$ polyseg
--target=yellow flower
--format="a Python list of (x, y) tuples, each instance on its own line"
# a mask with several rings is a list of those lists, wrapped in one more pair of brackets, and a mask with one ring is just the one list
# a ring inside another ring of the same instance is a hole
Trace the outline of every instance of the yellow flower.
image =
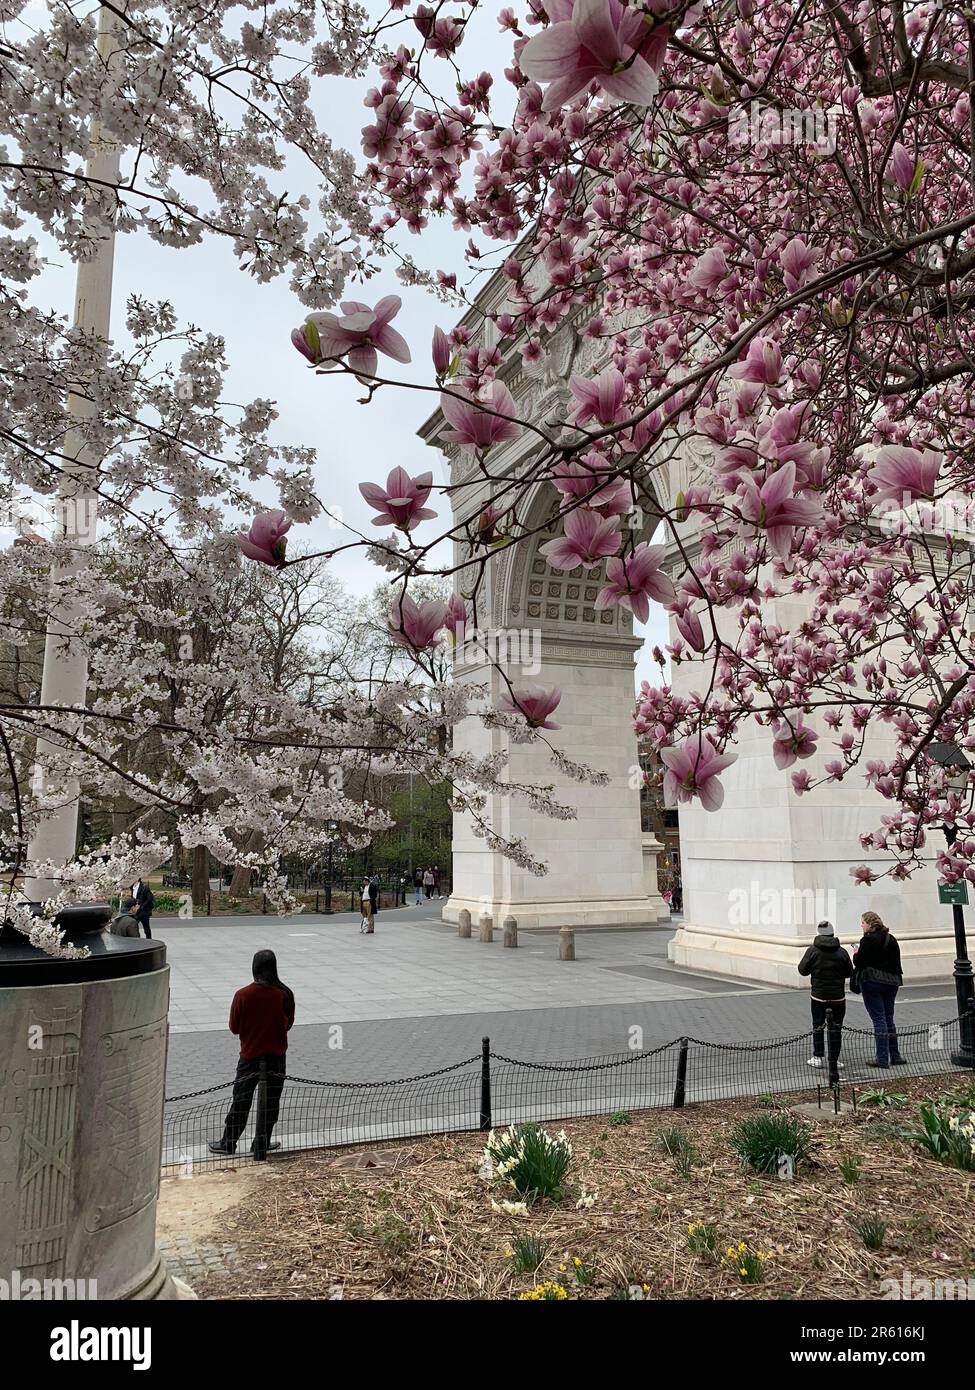
[(564, 1263), (559, 1265), (559, 1268), (560, 1272), (566, 1272), (567, 1268), (567, 1267)]
[(576, 1267), (582, 1266), (582, 1261), (580, 1257), (575, 1257), (573, 1262)]

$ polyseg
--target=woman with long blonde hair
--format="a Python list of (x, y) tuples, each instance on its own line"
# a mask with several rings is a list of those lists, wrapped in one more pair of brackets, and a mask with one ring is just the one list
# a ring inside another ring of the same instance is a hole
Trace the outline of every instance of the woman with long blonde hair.
[(860, 993), (873, 1025), (877, 1057), (866, 1065), (885, 1069), (890, 1066), (907, 1065), (900, 1055), (894, 1017), (895, 998), (903, 979), (899, 945), (878, 914), (868, 911), (863, 914), (861, 921), (863, 936), (853, 956), (854, 972), (852, 988)]

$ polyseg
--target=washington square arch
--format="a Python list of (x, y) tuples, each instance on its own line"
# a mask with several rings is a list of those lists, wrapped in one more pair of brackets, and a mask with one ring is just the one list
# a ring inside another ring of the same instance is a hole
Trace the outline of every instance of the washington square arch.
[[(509, 781), (554, 785), (554, 799), (576, 809), (575, 819), (556, 819), (533, 810), (520, 796), (490, 798), (485, 820), (499, 836), (522, 841), (549, 869), (540, 877), (493, 849), (464, 813), (454, 814), (453, 890), (442, 916), (453, 923), (462, 909), (491, 913), (496, 924), (511, 914), (522, 928), (624, 928), (666, 924), (671, 914), (657, 887), (658, 840), (641, 832), (638, 755), (634, 724), (636, 655), (642, 644), (622, 606), (599, 612), (594, 603), (605, 568), (567, 572), (550, 568), (538, 547), (557, 533), (556, 491), (544, 480), (520, 495), (517, 521), (535, 536), (496, 551), (486, 565), (477, 598), (477, 629), (501, 637), (493, 651), (476, 642), (457, 645), (454, 679), (488, 685), (493, 702), (508, 691), (501, 670), (518, 686), (560, 687), (559, 730), (546, 736), (569, 758), (608, 773), (606, 785), (579, 783), (558, 772), (544, 742), (514, 743), (505, 732), (468, 717), (455, 731), (455, 746), (478, 756), (506, 752)], [(802, 986), (796, 967), (821, 915), (830, 917), (844, 941), (857, 938), (862, 911), (877, 910), (897, 934), (911, 980), (948, 979), (954, 955), (950, 907), (940, 905), (932, 864), (903, 884), (885, 878), (865, 889), (849, 873), (857, 864), (888, 867), (882, 853), (862, 848), (860, 838), (880, 820), (879, 800), (862, 781), (846, 780), (797, 796), (788, 776), (774, 767), (769, 730), (750, 724), (734, 745), (737, 761), (721, 776), (725, 794), (720, 813), (708, 813), (697, 801), (679, 806), (683, 909), (668, 950), (675, 965), (784, 986)], [(549, 425), (565, 420), (570, 373), (599, 371), (593, 343), (570, 321), (547, 341), (544, 370), (527, 370), (517, 351), (498, 369), (521, 418)], [(448, 425), (438, 410), (420, 430), (421, 438), (448, 457), (455, 523), (475, 519), (511, 478), (529, 478), (541, 438), (528, 429), (490, 451), (490, 480), (471, 454), (441, 439)], [(686, 454), (648, 468), (657, 500), (668, 507), (694, 480), (702, 459)], [(464, 321), (475, 343), (491, 332), (490, 316), (504, 311), (507, 282), (496, 273)], [(770, 606), (785, 628), (802, 621), (802, 599), (777, 598)], [(703, 677), (695, 663), (678, 663), (671, 674), (676, 691), (689, 693)], [(689, 531), (680, 541), (693, 558), (695, 538)], [(665, 568), (675, 572), (678, 552), (671, 547)], [(466, 545), (456, 544), (455, 563), (468, 557)]]

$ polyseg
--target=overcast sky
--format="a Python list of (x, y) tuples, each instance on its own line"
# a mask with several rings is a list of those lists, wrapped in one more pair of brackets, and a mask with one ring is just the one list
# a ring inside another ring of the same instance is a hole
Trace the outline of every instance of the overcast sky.
[[(274, 399), (280, 414), (272, 435), (277, 442), (312, 446), (317, 450), (316, 491), (326, 506), (365, 530), (372, 515), (356, 489), (361, 480), (383, 481), (390, 468), (399, 463), (412, 474), (432, 468), (436, 484), (447, 482), (444, 456), (421, 443), (415, 432), (437, 402), (434, 394), (382, 389), (367, 408), (355, 402), (363, 392), (352, 377), (315, 377), (289, 342), (290, 330), (302, 322), (306, 312), (288, 288), (287, 276), (260, 285), (238, 270), (230, 247), (209, 236), (200, 247), (177, 251), (159, 246), (140, 233), (117, 239), (112, 321), (114, 334), (122, 331), (125, 303), (130, 294), (171, 301), (180, 320), (224, 336), (229, 367), (228, 398), (241, 403), (258, 396)], [(401, 286), (392, 263), (364, 286), (348, 284), (345, 296), (373, 303), (387, 293), (401, 294), (404, 304), (395, 324), (410, 344), (414, 361), (408, 368), (389, 363), (388, 375), (431, 385), (430, 344), (435, 324), (448, 330), (460, 315), (423, 290)], [(328, 106), (318, 112), (320, 124), (361, 162), (359, 131), (372, 117), (361, 101), (373, 80), (331, 79), (319, 87)], [(463, 285), (469, 274), (463, 255), (469, 234), (452, 231), (448, 219), (434, 220), (419, 238), (403, 233), (403, 246), (423, 268), (455, 271)], [(495, 90), (505, 85), (501, 72), (510, 52), (510, 37), (498, 34), (490, 5), (477, 33), (477, 65), (496, 73)], [(68, 313), (73, 301), (74, 268), (64, 263), (49, 266), (32, 287), (32, 296)], [(367, 593), (386, 578), (358, 550), (335, 559), (335, 572), (353, 593)], [(291, 532), (296, 542), (323, 548), (335, 543), (337, 533), (323, 521)], [(667, 641), (663, 612), (652, 612), (647, 645)], [(645, 651), (638, 667), (638, 680), (657, 675)], [(309, 179), (307, 188), (289, 188), (309, 193), (314, 215), (318, 191)], [(439, 522), (426, 522), (418, 534), (433, 533)], [(442, 515), (447, 503), (433, 499)]]

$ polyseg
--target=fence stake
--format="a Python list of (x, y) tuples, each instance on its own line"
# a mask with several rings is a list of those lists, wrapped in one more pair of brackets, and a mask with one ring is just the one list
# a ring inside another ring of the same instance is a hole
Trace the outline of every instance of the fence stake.
[(490, 1063), (490, 1038), (485, 1036), (482, 1040), (480, 1122), (480, 1131), (490, 1131), (492, 1127), (492, 1109)]
[(680, 1045), (673, 1101), (673, 1108), (683, 1108), (685, 1101), (687, 1068), (689, 1045), (688, 1037), (681, 1037)]

